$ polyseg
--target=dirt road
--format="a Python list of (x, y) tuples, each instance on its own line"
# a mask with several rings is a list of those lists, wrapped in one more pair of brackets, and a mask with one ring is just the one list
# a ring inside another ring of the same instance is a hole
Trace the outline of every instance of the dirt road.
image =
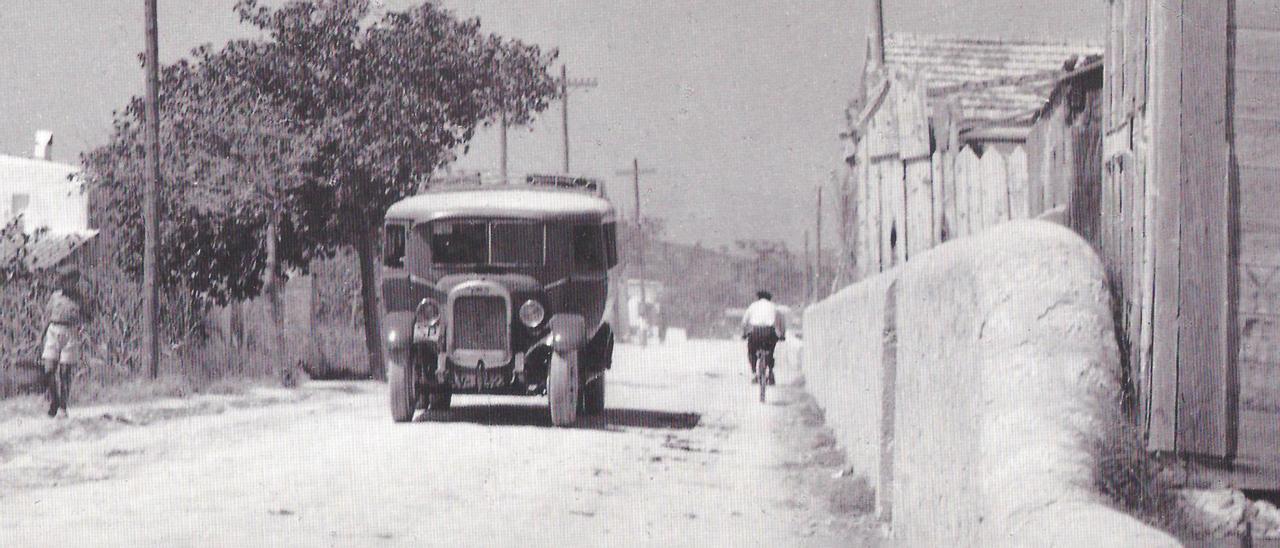
[[(874, 541), (859, 489), (837, 473), (842, 465), (797, 386), (778, 386), (767, 405), (759, 404), (745, 374), (739, 343), (691, 342), (644, 348), (621, 346), (609, 384), (607, 414), (573, 429), (551, 428), (542, 398), (456, 396), (450, 415), (420, 415), (412, 425), (391, 423), (383, 385), (371, 383), (314, 383), (272, 405), (222, 405), (212, 411), (155, 416), (100, 409), (73, 409), (77, 417), (59, 424), (34, 418), (0, 428), (0, 546), (379, 546), (424, 545), (479, 546), (605, 545), (712, 546), (848, 545)], [(780, 364), (779, 384), (794, 384), (796, 368)], [(15, 431), (30, 441), (16, 444)]]

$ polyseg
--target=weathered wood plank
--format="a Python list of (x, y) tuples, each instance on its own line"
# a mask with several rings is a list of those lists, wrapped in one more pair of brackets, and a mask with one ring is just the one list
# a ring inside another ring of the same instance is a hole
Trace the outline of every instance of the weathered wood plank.
[(1115, 244), (1114, 240), (1115, 226), (1119, 216), (1116, 206), (1115, 193), (1115, 174), (1109, 163), (1107, 169), (1103, 172), (1100, 182), (1098, 209), (1099, 222), (1096, 231), (1096, 244), (1099, 248), (1101, 257), (1109, 277), (1114, 276), (1114, 269), (1113, 260), (1115, 256)]
[(933, 194), (932, 210), (933, 214), (933, 231), (932, 238), (935, 246), (947, 240), (949, 231), (947, 227), (950, 197), (945, 167), (945, 153), (940, 150), (934, 152), (930, 158)]
[(893, 241), (893, 265), (899, 265), (906, 261), (906, 224), (908, 220), (906, 216), (906, 166), (899, 161), (886, 161), (883, 172), (887, 174), (886, 183), (892, 192), (892, 203), (893, 227), (897, 230), (897, 234), (891, 234)]
[(1242, 264), (1265, 265), (1280, 265), (1280, 229), (1280, 225), (1270, 230), (1268, 227), (1248, 226), (1242, 224), (1240, 235), (1240, 255), (1239, 260)]
[(1235, 12), (1235, 20), (1231, 23), (1238, 28), (1280, 30), (1280, 4), (1274, 0), (1235, 0), (1236, 5)]
[(1240, 489), (1273, 490), (1280, 484), (1280, 453), (1274, 450), (1280, 446), (1280, 421), (1276, 420), (1275, 411), (1242, 410), (1240, 420), (1241, 439), (1237, 457), (1227, 465), (1220, 463), (1205, 463), (1189, 468), (1185, 484), (1189, 487), (1214, 488), (1225, 486)]
[(982, 190), (983, 197), (982, 206), (982, 216), (984, 228), (988, 228), (1009, 220), (1009, 178), (1004, 156), (993, 147), (988, 149), (981, 158)]
[(1100, 214), (1107, 195), (1104, 192), (1101, 134), (1103, 125), (1101, 101), (1095, 102), (1086, 102), (1086, 110), (1079, 115), (1071, 126), (1064, 128), (1069, 132), (1064, 159), (1071, 164), (1063, 168), (1064, 180), (1061, 188), (1070, 204), (1071, 227), (1100, 249), (1108, 242), (1103, 238), (1102, 227), (1113, 217)]
[(878, 261), (873, 251), (872, 241), (878, 241), (878, 226), (873, 225), (873, 215), (869, 189), (872, 182), (867, 159), (868, 145), (864, 139), (857, 144), (857, 154), (858, 162), (855, 166), (858, 172), (858, 176), (855, 182), (857, 190), (857, 201), (856, 205), (858, 226), (857, 243), (858, 249), (857, 253), (858, 279), (864, 278), (878, 272)]
[(1025, 161), (1027, 202), (1028, 214), (1032, 217), (1037, 216), (1045, 211), (1044, 202), (1044, 184), (1042, 163), (1047, 155), (1047, 145), (1045, 141), (1046, 125), (1054, 122), (1053, 117), (1044, 117), (1039, 120), (1033, 128), (1025, 144), (1026, 162)]
[[(1155, 239), (1156, 205), (1154, 183), (1149, 179), (1148, 164), (1150, 142), (1139, 138), (1135, 147), (1138, 171), (1138, 179), (1142, 185), (1143, 205), (1143, 230), (1141, 308), (1142, 312), (1139, 336), (1139, 355), (1137, 366), (1139, 373), (1136, 377), (1139, 386), (1139, 409), (1144, 411), (1150, 409), (1151, 387), (1152, 353), (1154, 341), (1154, 315), (1153, 311), (1155, 270)], [(1144, 127), (1142, 120), (1146, 115), (1146, 110), (1139, 110), (1139, 118), (1135, 120), (1135, 127)]]
[(1235, 452), (1237, 390), (1234, 346), (1229, 339), (1233, 323), (1229, 277), (1235, 263), (1230, 255), (1230, 188), (1227, 171), (1226, 101), (1227, 91), (1227, 7), (1226, 3), (1186, 1), (1183, 5), (1183, 64), (1196, 70), (1197, 78), (1181, 78), (1183, 119), (1181, 155), (1183, 165), (1181, 210), (1182, 238), (1180, 280), (1180, 306), (1178, 370), (1178, 444), (1180, 452), (1226, 458)]
[(956, 178), (957, 224), (957, 233), (962, 236), (972, 235), (975, 223), (972, 217), (974, 199), (980, 196), (977, 191), (976, 183), (980, 175), (980, 164), (978, 158), (971, 148), (965, 147), (956, 157), (954, 162)]
[(1238, 118), (1235, 123), (1236, 135), (1236, 153), (1240, 166), (1245, 167), (1280, 168), (1280, 119), (1274, 120), (1242, 119)]
[(1073, 151), (1073, 143), (1071, 137), (1071, 130), (1066, 124), (1065, 112), (1054, 112), (1054, 124), (1049, 126), (1049, 132), (1048, 140), (1051, 145), (1045, 173), (1045, 209), (1061, 206), (1068, 206), (1071, 202), (1071, 198), (1075, 181)]
[(1267, 168), (1246, 166), (1239, 169), (1240, 217), (1242, 234), (1254, 231), (1267, 231), (1280, 233), (1280, 168)]
[[(1253, 314), (1246, 312), (1242, 309), (1240, 316), (1241, 330), (1241, 337), (1240, 358), (1242, 362), (1242, 370), (1247, 367), (1243, 362), (1247, 362), (1252, 366), (1261, 365), (1265, 366), (1269, 364), (1276, 367), (1280, 367), (1280, 316)], [(1274, 305), (1280, 297), (1273, 294), (1271, 298)], [(1264, 384), (1276, 384), (1273, 380), (1269, 380)]]
[(987, 190), (984, 183), (981, 158), (975, 154), (973, 160), (969, 162), (970, 190), (968, 206), (969, 206), (969, 230), (971, 234), (976, 234), (986, 227), (986, 219), (983, 209)]
[(1143, 32), (1143, 19), (1145, 15), (1145, 9), (1141, 9), (1144, 0), (1129, 0), (1119, 3), (1124, 4), (1124, 20), (1125, 24), (1123, 46), (1123, 89), (1119, 115), (1121, 124), (1128, 122), (1135, 112), (1136, 102), (1137, 81), (1141, 72), (1145, 69), (1140, 58), (1140, 52), (1144, 49), (1145, 39)]
[(1238, 280), (1240, 289), (1238, 310), (1241, 315), (1266, 315), (1275, 316), (1280, 315), (1280, 265), (1256, 264), (1245, 263), (1240, 266)]
[(906, 188), (905, 219), (905, 230), (901, 237), (904, 239), (904, 259), (909, 260), (934, 246), (932, 163), (927, 155), (921, 158), (907, 161), (904, 166), (904, 175)]
[(906, 258), (906, 245), (905, 238), (907, 218), (906, 205), (906, 183), (903, 163), (895, 158), (888, 158), (881, 163), (883, 181), (882, 192), (883, 208), (886, 213), (885, 238), (882, 244), (888, 262), (886, 268), (903, 263)]
[[(891, 155), (897, 155), (900, 147), (895, 109), (893, 101), (885, 101), (868, 122), (868, 131), (866, 137), (869, 141), (870, 150), (869, 162)], [(891, 85), (890, 94), (895, 93)]]
[(1280, 66), (1274, 70), (1261, 71), (1257, 70), (1234, 70), (1235, 101), (1234, 105), (1237, 122), (1242, 119), (1269, 120), (1280, 120)]
[(1023, 146), (1016, 146), (1007, 159), (1009, 219), (1025, 219), (1031, 217), (1033, 209), (1030, 196), (1027, 154)]
[(1131, 198), (1130, 205), (1131, 209), (1130, 244), (1129, 255), (1126, 257), (1130, 287), (1126, 289), (1126, 299), (1130, 303), (1129, 322), (1130, 363), (1139, 369), (1143, 369), (1141, 360), (1143, 355), (1141, 343), (1142, 328), (1144, 315), (1143, 302), (1144, 217), (1145, 189), (1140, 158), (1135, 150), (1132, 163), (1127, 170), (1129, 184), (1128, 193)]
[(962, 220), (959, 214), (959, 201), (960, 183), (956, 169), (956, 159), (957, 153), (956, 148), (952, 147), (943, 155), (943, 167), (947, 188), (945, 196), (947, 220), (946, 227), (948, 234), (947, 240), (955, 239), (962, 234)]
[(868, 203), (868, 216), (869, 228), (867, 237), (870, 272), (876, 273), (884, 271), (884, 254), (882, 250), (883, 233), (885, 232), (885, 219), (882, 195), (882, 171), (879, 163), (867, 160), (868, 176), (867, 181)]
[(1133, 88), (1133, 92), (1135, 103), (1134, 114), (1141, 113), (1147, 102), (1148, 66), (1149, 0), (1131, 0), (1132, 9), (1136, 11), (1132, 16), (1137, 20), (1133, 35), (1135, 39), (1133, 46), (1134, 50), (1135, 78), (1130, 84)]
[(1105, 53), (1104, 70), (1104, 81), (1109, 84), (1104, 92), (1104, 104), (1103, 112), (1104, 128), (1108, 131), (1119, 124), (1119, 110), (1118, 105), (1124, 89), (1123, 79), (1124, 75), (1124, 38), (1123, 9), (1125, 2), (1108, 2), (1108, 41)]
[[(1120, 268), (1123, 272), (1125, 301), (1129, 307), (1125, 310), (1126, 320), (1132, 318), (1135, 289), (1138, 285), (1138, 280), (1133, 276), (1139, 272), (1134, 267), (1134, 257), (1138, 255), (1135, 251), (1134, 225), (1138, 223), (1139, 216), (1133, 214), (1138, 208), (1137, 193), (1134, 188), (1138, 186), (1134, 179), (1134, 167), (1133, 154), (1124, 156), (1124, 168), (1120, 178), (1120, 206), (1124, 213), (1121, 217), (1124, 223), (1120, 225)], [(1129, 341), (1134, 342), (1131, 337)]]
[(896, 75), (891, 90), (896, 111), (899, 144), (898, 154), (905, 162), (923, 158), (928, 158), (931, 152), (926, 89), (918, 80), (905, 75)]
[(1179, 221), (1180, 203), (1182, 117), (1180, 80), (1182, 68), (1182, 0), (1151, 3), (1152, 34), (1150, 44), (1152, 68), (1149, 95), (1153, 129), (1151, 147), (1152, 159), (1149, 180), (1155, 196), (1154, 234), (1153, 327), (1150, 407), (1147, 411), (1147, 449), (1154, 451), (1176, 451), (1176, 426), (1178, 355), (1179, 281), (1181, 230)]
[(1241, 28), (1236, 31), (1236, 68), (1248, 70), (1274, 70), (1280, 63), (1280, 31)]

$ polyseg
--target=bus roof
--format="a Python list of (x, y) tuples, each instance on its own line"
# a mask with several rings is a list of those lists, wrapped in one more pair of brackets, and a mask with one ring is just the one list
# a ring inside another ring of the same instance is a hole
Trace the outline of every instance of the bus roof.
[(387, 210), (387, 220), (405, 220), (413, 222), (425, 222), (443, 219), (476, 217), (485, 218), (515, 218), (535, 220), (571, 220), (601, 222), (614, 222), (615, 211), (609, 200), (578, 190), (507, 185), (431, 191), (396, 202)]

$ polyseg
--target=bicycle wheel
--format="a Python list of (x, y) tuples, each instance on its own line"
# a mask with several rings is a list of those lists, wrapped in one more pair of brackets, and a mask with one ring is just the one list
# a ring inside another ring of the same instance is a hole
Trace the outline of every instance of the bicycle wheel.
[(757, 382), (759, 386), (759, 401), (763, 404), (766, 400), (766, 395), (768, 375), (767, 370), (767, 361), (762, 355), (757, 358), (756, 370)]

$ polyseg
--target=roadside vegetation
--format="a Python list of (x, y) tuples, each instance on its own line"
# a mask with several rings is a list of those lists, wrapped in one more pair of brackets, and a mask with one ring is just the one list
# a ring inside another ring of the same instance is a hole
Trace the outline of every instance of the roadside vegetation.
[[(92, 307), (84, 363), (76, 383), (77, 401), (175, 393), (212, 386), (230, 379), (277, 379), (289, 384), (305, 371), (334, 376), (383, 376), (376, 287), (381, 215), (390, 204), (413, 193), (466, 147), (478, 127), (494, 123), (504, 114), (512, 125), (526, 124), (554, 98), (557, 86), (549, 71), (557, 53), (481, 31), (479, 20), (463, 20), (433, 3), (373, 18), (368, 0), (299, 0), (267, 6), (255, 0), (239, 0), (234, 8), (245, 23), (260, 30), (258, 37), (196, 48), (185, 58), (161, 68), (162, 217), (160, 247), (162, 362), (157, 380), (145, 378), (141, 347), (142, 274), (143, 100), (135, 96), (117, 113), (109, 140), (81, 157), (90, 197), (90, 222), (101, 234), (69, 259), (82, 269), (82, 286)], [(52, 285), (48, 272), (30, 272), (21, 256), (31, 238), (8, 228), (5, 249), (20, 250), (0, 256), (0, 305), (6, 310), (0, 325), (0, 363), (6, 373), (26, 360), (36, 360), (43, 328), (43, 305)], [(313, 274), (317, 296), (289, 296), (288, 277)], [(286, 323), (286, 309), (303, 299), (304, 321)]]
[(1095, 463), (1094, 488), (1105, 496), (1118, 509), (1180, 538), (1187, 538), (1197, 533), (1191, 519), (1185, 513), (1171, 475), (1177, 470), (1158, 455), (1148, 452), (1142, 431), (1129, 417), (1119, 416), (1110, 425), (1106, 425), (1101, 435), (1091, 437), (1093, 444), (1092, 451)]

